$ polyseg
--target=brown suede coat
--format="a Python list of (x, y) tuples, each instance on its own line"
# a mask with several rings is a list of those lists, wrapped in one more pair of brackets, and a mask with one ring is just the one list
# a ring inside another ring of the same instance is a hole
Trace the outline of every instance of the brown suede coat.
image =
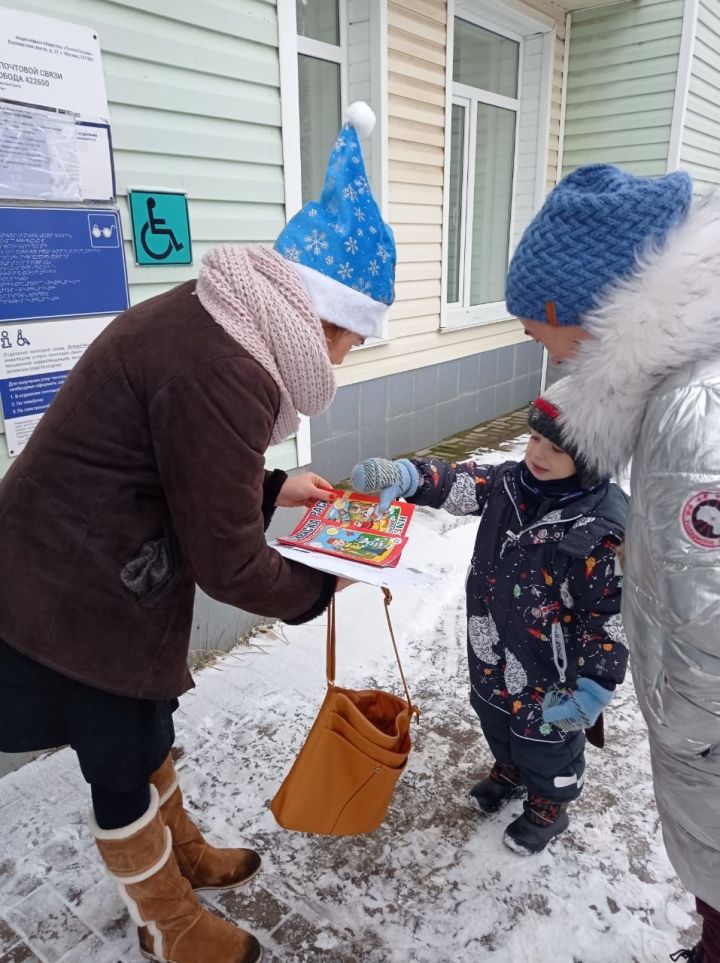
[(267, 547), (264, 534), (285, 474), (264, 472), (264, 458), (279, 405), (279, 390), (266, 371), (213, 320), (195, 296), (192, 281), (120, 314), (82, 356), (0, 486), (0, 638), (27, 656), (81, 682), (122, 695), (158, 699), (175, 697), (193, 685), (186, 665), (196, 583), (212, 598), (258, 614), (301, 623), (323, 612), (335, 588), (335, 578), (289, 562)]

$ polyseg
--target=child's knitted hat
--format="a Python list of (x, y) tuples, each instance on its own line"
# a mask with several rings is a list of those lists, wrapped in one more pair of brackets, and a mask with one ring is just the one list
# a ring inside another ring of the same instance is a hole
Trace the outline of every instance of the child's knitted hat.
[(562, 434), (559, 420), (561, 413), (559, 408), (546, 398), (538, 396), (533, 403), (528, 414), (528, 423), (531, 429), (547, 439), (570, 456), (574, 461), (579, 484), (582, 489), (591, 489), (598, 485), (603, 479), (595, 469), (589, 466), (575, 448), (567, 443)]
[(291, 262), (304, 281), (316, 311), (321, 318), (365, 337), (380, 337), (388, 307), (393, 303), (396, 251), (392, 230), (384, 221), (367, 179), (359, 137), (370, 135), (375, 123), (375, 116), (367, 104), (358, 101), (348, 108), (347, 120), (338, 137), (331, 153), (321, 200), (308, 202), (289, 222), (275, 242), (275, 249)]
[(563, 325), (581, 325), (586, 314), (594, 308), (607, 287), (631, 274), (639, 253), (651, 243), (663, 247), (670, 229), (686, 217), (692, 194), (692, 181), (687, 173), (680, 171), (658, 178), (634, 176), (611, 165), (590, 165), (577, 169), (561, 181), (548, 196), (543, 207), (526, 229), (511, 261), (506, 280), (506, 303), (510, 312), (520, 318)]

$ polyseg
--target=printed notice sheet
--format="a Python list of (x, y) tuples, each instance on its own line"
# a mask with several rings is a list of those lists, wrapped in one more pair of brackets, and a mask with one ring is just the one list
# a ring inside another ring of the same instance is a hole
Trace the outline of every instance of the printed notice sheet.
[(0, 7), (0, 198), (62, 201), (111, 200), (115, 195), (115, 188), (107, 101), (98, 36), (93, 28), (30, 13)]
[(0, 324), (0, 401), (4, 418), (8, 454), (12, 457), (20, 454), (42, 415), (46, 411), (71, 369), (87, 347), (110, 321), (112, 317), (87, 318), (18, 324)]

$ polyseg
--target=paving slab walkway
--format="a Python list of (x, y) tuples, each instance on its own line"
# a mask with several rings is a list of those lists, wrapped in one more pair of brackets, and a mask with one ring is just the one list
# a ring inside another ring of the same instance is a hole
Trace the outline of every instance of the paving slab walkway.
[[(401, 780), (385, 825), (372, 836), (348, 839), (309, 837), (279, 830), (267, 806), (303, 740), (323, 694), (324, 619), (296, 628), (273, 626), (199, 674), (197, 688), (183, 698), (176, 719), (178, 768), (190, 809), (212, 840), (256, 847), (264, 856), (264, 872), (242, 892), (210, 895), (211, 908), (255, 932), (266, 949), (265, 963), (477, 963), (658, 963), (680, 945), (692, 945), (698, 931), (689, 896), (681, 889), (665, 856), (653, 800), (645, 732), (630, 683), (622, 687), (608, 721), (608, 746), (604, 751), (590, 750), (587, 791), (573, 809), (572, 828), (545, 853), (525, 860), (509, 853), (501, 843), (503, 826), (520, 808), (482, 819), (467, 797), (467, 790), (489, 765), (489, 756), (467, 701), (463, 586), (477, 522), (423, 510), (417, 513), (409, 562), (434, 566), (440, 578), (432, 590), (409, 590), (394, 601), (394, 616), (413, 696), (422, 709), (409, 766)], [(139, 961), (134, 932), (115, 889), (103, 873), (87, 828), (88, 793), (70, 749), (46, 755), (0, 780), (0, 963), (133, 963)], [(348, 685), (394, 687), (398, 683), (377, 591), (364, 586), (349, 589), (339, 598), (339, 679)], [(511, 438), (523, 429), (523, 415), (448, 441), (437, 452), (451, 458), (478, 449), (487, 460), (500, 460), (521, 449)]]

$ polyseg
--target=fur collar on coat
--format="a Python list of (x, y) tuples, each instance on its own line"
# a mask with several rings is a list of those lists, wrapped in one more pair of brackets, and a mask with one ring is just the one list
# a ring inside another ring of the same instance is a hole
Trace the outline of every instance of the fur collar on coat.
[(648, 401), (659, 385), (669, 376), (720, 354), (720, 197), (695, 202), (686, 220), (672, 231), (662, 249), (651, 248), (639, 256), (635, 273), (611, 288), (582, 326), (595, 338), (583, 343), (577, 357), (567, 364), (568, 376), (549, 389), (548, 396), (563, 410), (563, 427), (568, 439), (601, 474), (614, 475), (628, 464), (636, 447)]

